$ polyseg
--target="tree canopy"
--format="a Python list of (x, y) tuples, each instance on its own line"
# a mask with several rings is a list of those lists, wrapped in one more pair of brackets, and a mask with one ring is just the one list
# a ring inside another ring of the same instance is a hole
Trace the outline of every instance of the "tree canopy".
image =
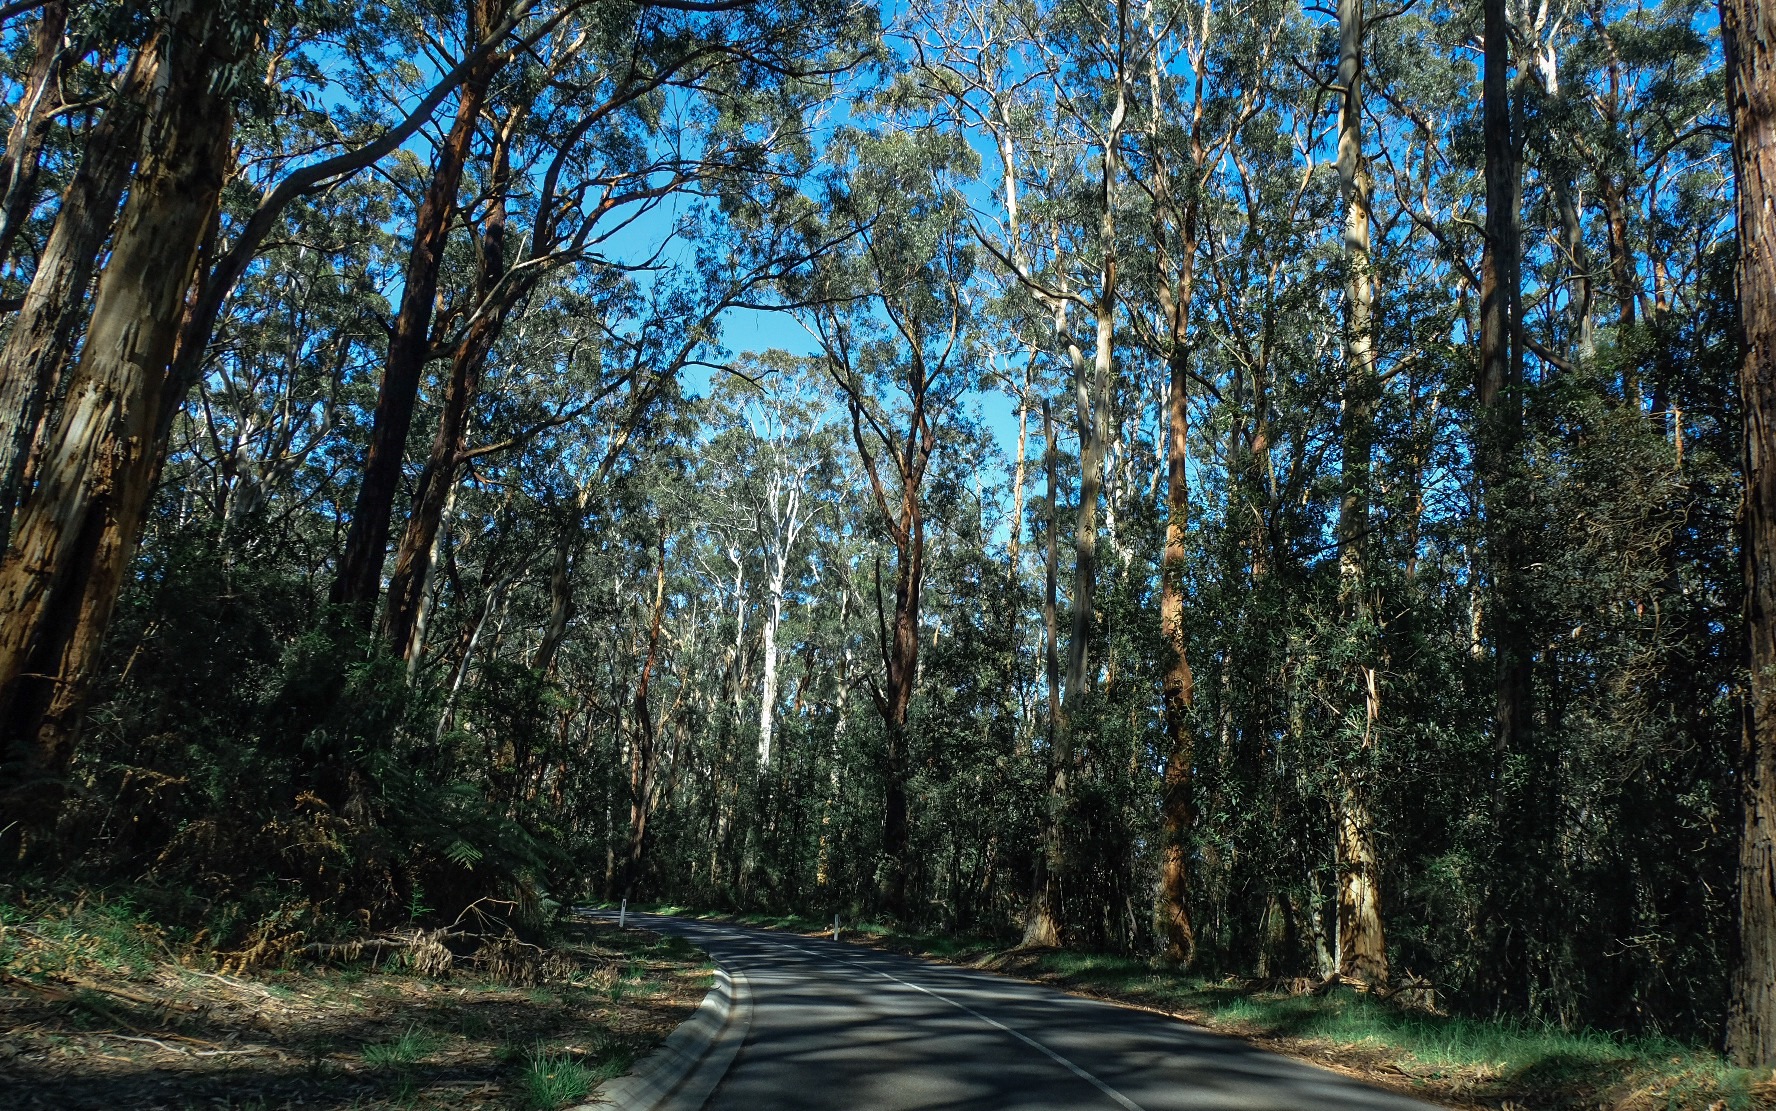
[(0, 181), (0, 861), (11, 882), (123, 878), (196, 894), (214, 944), (262, 950), (510, 897), (534, 914), (593, 897), (883, 916), (913, 927), (1158, 956), (1208, 972), (1387, 987), (1423, 979), (1455, 1010), (1721, 1041), (1749, 1064), (1776, 1059), (1776, 870), (1776, 534), (1769, 529), (1776, 282), (1760, 213), (1774, 70), (1735, 36), (1764, 4), (1338, 0), (921, 0), (882, 9), (851, 0), (44, 0), (0, 6), (0, 71), (10, 123)]

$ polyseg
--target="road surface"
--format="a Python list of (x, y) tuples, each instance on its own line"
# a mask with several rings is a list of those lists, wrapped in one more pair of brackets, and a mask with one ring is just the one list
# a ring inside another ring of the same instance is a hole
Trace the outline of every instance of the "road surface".
[(661, 916), (630, 915), (640, 925), (685, 937), (746, 978), (752, 995), (752, 1025), (742, 1049), (706, 1106), (709, 1111), (1216, 1111), (1431, 1111), (1432, 1105), (1371, 1087), (1150, 1012), (1074, 997), (1048, 987), (820, 939)]

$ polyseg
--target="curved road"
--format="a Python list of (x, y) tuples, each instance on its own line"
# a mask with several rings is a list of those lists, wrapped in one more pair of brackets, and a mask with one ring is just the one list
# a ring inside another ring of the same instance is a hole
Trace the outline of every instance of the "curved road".
[(714, 1111), (1316, 1111), (1431, 1111), (1432, 1105), (1371, 1087), (1150, 1012), (1070, 996), (1048, 987), (839, 943), (723, 924), (636, 914), (638, 923), (688, 939), (746, 978), (752, 991), (753, 1021), (743, 1047), (706, 1107)]

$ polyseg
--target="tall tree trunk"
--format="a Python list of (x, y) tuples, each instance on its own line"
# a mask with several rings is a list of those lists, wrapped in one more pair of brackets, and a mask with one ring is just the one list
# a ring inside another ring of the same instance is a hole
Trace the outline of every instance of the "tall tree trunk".
[[(457, 114), (440, 150), (431, 181), (416, 216), (400, 311), (391, 337), (358, 494), (332, 591), (331, 602), (344, 608), (351, 624), (362, 630), (370, 629), (380, 588), (389, 530), (420, 382), (430, 353), (431, 331), (441, 262), (455, 212), (461, 176), (490, 82), (500, 60), (488, 56), (475, 65), (461, 87)], [(497, 0), (471, 0), (467, 42), (477, 42), (488, 21), (483, 11)]]
[(545, 678), (554, 664), (556, 655), (565, 638), (567, 627), (574, 610), (571, 575), (573, 570), (573, 557), (578, 548), (582, 524), (577, 519), (570, 533), (565, 529), (556, 546), (549, 579), (550, 599), (550, 613), (539, 646), (530, 666)]
[(1076, 429), (1081, 444), (1079, 500), (1075, 510), (1074, 582), (1060, 711), (1049, 748), (1049, 776), (1044, 854), (1046, 861), (1028, 910), (1022, 944), (1027, 947), (1057, 946), (1062, 942), (1063, 898), (1067, 861), (1064, 845), (1064, 829), (1076, 749), (1074, 727), (1081, 720), (1092, 683), (1091, 642), (1095, 629), (1098, 517), (1105, 449), (1109, 436), (1109, 396), (1113, 334), (1114, 264), (1107, 264), (1106, 288), (1110, 294), (1098, 308), (1095, 321), (1094, 357), (1090, 363), (1076, 361)]
[(63, 40), (67, 22), (67, 0), (48, 0), (41, 8), (33, 37), (34, 55), (0, 163), (0, 266), (11, 260), (16, 239), (35, 202), (42, 150), (55, 111), (61, 107), (60, 78), (65, 56)]
[(233, 60), (223, 54), (225, 16), (210, 4), (183, 0), (169, 5), (164, 17), (164, 79), (149, 109), (141, 161), (116, 230), (61, 417), (46, 446), (39, 483), (19, 512), (17, 536), (0, 565), (0, 739), (13, 772), (7, 808), (30, 837), (45, 833), (59, 809), (80, 715), (108, 620), (137, 541), (158, 461), (155, 451), (163, 391), (201, 241), (216, 215), (233, 130), (228, 98), (213, 79), (215, 67)]
[[(1048, 398), (1042, 402), (1047, 487), (1043, 611), (1044, 633), (1044, 662), (1048, 704), (1047, 729), (1050, 775), (1054, 767), (1053, 753), (1060, 740), (1063, 719), (1058, 627), (1058, 568), (1059, 534), (1056, 431)], [(1059, 936), (1055, 913), (1057, 898), (1053, 862), (1063, 852), (1056, 823), (1045, 824), (1037, 853), (1031, 905), (1027, 913), (1022, 948), (1058, 946)]]
[(1059, 945), (1063, 929), (1066, 857), (1062, 846), (1076, 746), (1072, 728), (1081, 719), (1092, 680), (1091, 644), (1096, 624), (1095, 601), (1097, 573), (1098, 510), (1111, 423), (1114, 322), (1118, 303), (1115, 212), (1115, 200), (1121, 176), (1119, 143), (1126, 114), (1126, 87), (1119, 76), (1102, 163), (1099, 240), (1103, 252), (1097, 296), (1093, 304), (1094, 340), (1090, 364), (1069, 340), (1075, 383), (1076, 426), (1080, 447), (1080, 485), (1075, 517), (1075, 565), (1067, 666), (1060, 719), (1051, 744), (1046, 843), (1047, 866), (1027, 912), (1023, 944), (1027, 946)]
[(771, 757), (779, 682), (778, 637), (783, 605), (783, 572), (780, 564), (770, 577), (762, 633), (762, 667), (758, 729), (758, 771), (761, 776), (768, 770)]
[(647, 651), (633, 701), (633, 720), (629, 770), (630, 816), (624, 870), (624, 895), (632, 896), (643, 869), (648, 825), (655, 796), (655, 781), (657, 773), (656, 728), (650, 701), (650, 682), (658, 661), (664, 603), (666, 525), (662, 518), (658, 548), (654, 596), (651, 611)]
[(1362, 0), (1338, 0), (1341, 48), (1337, 82), (1343, 90), (1337, 160), (1341, 194), (1345, 207), (1345, 374), (1341, 436), (1341, 489), (1337, 531), (1341, 609), (1348, 631), (1364, 645), (1350, 670), (1361, 705), (1362, 734), (1340, 770), (1336, 847), (1339, 975), (1368, 984), (1386, 984), (1388, 969), (1372, 823), (1362, 768), (1373, 748), (1380, 710), (1368, 553), (1374, 409), (1378, 391), (1373, 332), (1375, 290), (1371, 249), (1371, 186), (1362, 148), (1362, 89), (1364, 18)]
[(1595, 355), (1594, 289), (1590, 261), (1579, 211), (1573, 197), (1571, 180), (1563, 171), (1554, 182), (1554, 191), (1560, 223), (1560, 240), (1567, 257), (1573, 286), (1569, 298), (1568, 309), (1574, 331), (1574, 352), (1581, 363), (1589, 363)]
[(1733, 122), (1740, 255), (1738, 276), (1743, 348), (1740, 382), (1745, 424), (1745, 506), (1742, 550), (1746, 590), (1746, 619), (1750, 640), (1750, 706), (1741, 774), (1743, 815), (1739, 865), (1738, 952), (1731, 982), (1726, 1042), (1731, 1057), (1740, 1066), (1762, 1068), (1776, 1064), (1776, 214), (1776, 40), (1770, 30), (1773, 15), (1766, 0), (1721, 0), (1720, 18), (1728, 72), (1728, 100)]
[(1527, 796), (1525, 788), (1537, 778), (1510, 774), (1515, 760), (1536, 755), (1533, 749), (1533, 661), (1525, 576), (1528, 520), (1524, 499), (1531, 491), (1523, 462), (1523, 374), (1520, 345), (1521, 295), (1519, 117), (1509, 92), (1510, 28), (1504, 0), (1485, 0), (1483, 107), (1486, 214), (1480, 297), (1480, 373), (1477, 390), (1478, 428), (1475, 463), (1482, 508), (1482, 562), (1489, 589), (1481, 613), (1493, 655), (1494, 747), (1491, 775), (1492, 861), (1484, 911), (1491, 950), (1485, 967), (1499, 999), (1527, 1006), (1525, 986), (1533, 973), (1527, 954), (1528, 939), (1540, 928), (1534, 888), (1543, 881), (1534, 864), (1536, 847), (1546, 845), (1548, 801)]
[(425, 571), (467, 441), (468, 426), (488, 357), (502, 330), (505, 316), (502, 305), (489, 304), (505, 271), (509, 142), (517, 117), (516, 112), (495, 141), (489, 176), (489, 207), (479, 244), (479, 264), (475, 284), (476, 302), (483, 310), (457, 346), (443, 397), (437, 430), (414, 494), (408, 522), (399, 545), (389, 586), (386, 616), (387, 633), (392, 650), (410, 661), (419, 650), (415, 631), (425, 583)]
[[(1024, 489), (1026, 474), (1028, 422), (1034, 366), (1034, 359), (1026, 367), (1025, 381), (1020, 391), (1017, 414), (1018, 430), (1013, 478), (1012, 501), (1007, 559), (1007, 572), (1008, 584), (1015, 593), (1018, 583), (1024, 507)], [(1018, 620), (1013, 606), (1013, 621)]]
[(803, 525), (802, 498), (806, 469), (799, 470), (781, 455), (781, 438), (767, 489), (770, 518), (768, 528), (760, 528), (768, 536), (767, 609), (763, 631), (763, 674), (761, 679), (758, 745), (758, 769), (761, 776), (769, 768), (774, 737), (775, 711), (779, 693), (778, 635), (780, 631), (786, 583), (796, 543)]
[(1483, 105), (1486, 213), (1481, 282), (1479, 406), (1481, 422), (1478, 457), (1493, 598), (1489, 609), (1495, 660), (1495, 746), (1501, 763), (1506, 754), (1522, 750), (1529, 725), (1530, 655), (1523, 634), (1518, 582), (1520, 546), (1517, 525), (1508, 519), (1504, 488), (1516, 467), (1521, 431), (1521, 365), (1514, 341), (1519, 293), (1519, 269), (1516, 206), (1516, 156), (1507, 76), (1509, 27), (1504, 0), (1485, 0)]
[(90, 134), (78, 169), (64, 193), (57, 218), (37, 264), (31, 284), (0, 357), (0, 412), (10, 415), (0, 439), (0, 545), (10, 536), (11, 519), (25, 492), (22, 487), (27, 462), (40, 438), (62, 371), (72, 351), (81, 308), (140, 151), (141, 132), (149, 91), (157, 81), (165, 50), (158, 30), (132, 59), (105, 112)]
[(1185, 544), (1189, 507), (1188, 474), (1188, 351), (1186, 337), (1190, 280), (1181, 281), (1171, 345), (1167, 355), (1170, 380), (1167, 444), (1167, 519), (1161, 565), (1160, 627), (1169, 658), (1162, 679), (1165, 726), (1168, 740), (1162, 799), (1161, 917), (1165, 936), (1165, 954), (1168, 961), (1187, 966), (1195, 959), (1195, 937), (1189, 915), (1189, 838), (1194, 819), (1193, 797), (1194, 740), (1190, 718), (1195, 683), (1188, 660), (1182, 576), (1187, 553)]
[(924, 520), (917, 489), (909, 483), (904, 486), (902, 509), (904, 523), (897, 547), (894, 608), (887, 673), (886, 708), (887, 742), (882, 851), (883, 861), (878, 880), (878, 900), (890, 916), (904, 921), (908, 912), (906, 890), (909, 867), (910, 832), (907, 791), (908, 766), (907, 743), (908, 712), (918, 673), (920, 599), (922, 590), (924, 549)]
[[(1170, 168), (1161, 160), (1154, 173), (1154, 240), (1161, 245), (1162, 277), (1158, 292), (1165, 335), (1168, 376), (1165, 458), (1167, 519), (1161, 561), (1160, 633), (1167, 659), (1161, 681), (1167, 746), (1161, 805), (1161, 885), (1159, 911), (1167, 961), (1185, 967), (1194, 961), (1196, 942), (1188, 907), (1190, 835), (1194, 820), (1193, 786), (1195, 749), (1191, 718), (1195, 682), (1188, 659), (1183, 576), (1187, 556), (1190, 328), (1198, 238), (1199, 190), (1207, 157), (1202, 131), (1204, 78), (1201, 53), (1191, 55), (1191, 64), (1197, 75), (1189, 137), (1190, 173), (1186, 195), (1179, 198)], [(1160, 36), (1149, 7), (1149, 139), (1158, 150), (1163, 112)], [(1208, 15), (1205, 10), (1201, 33), (1207, 39)]]

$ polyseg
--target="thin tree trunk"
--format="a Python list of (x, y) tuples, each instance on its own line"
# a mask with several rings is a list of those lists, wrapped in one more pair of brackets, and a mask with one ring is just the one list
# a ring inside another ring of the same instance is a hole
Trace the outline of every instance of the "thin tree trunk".
[[(1034, 363), (1033, 359), (1026, 369), (1025, 381), (1019, 396), (1018, 414), (1018, 433), (1014, 469), (1007, 566), (1008, 585), (1015, 591), (1018, 582), (1024, 507), (1024, 486), (1026, 477), (1028, 418)], [(1015, 605), (1011, 611), (1015, 623), (1017, 611)]]
[(1062, 931), (1066, 859), (1062, 846), (1075, 752), (1073, 724), (1081, 719), (1092, 682), (1091, 645), (1096, 623), (1095, 602), (1097, 572), (1098, 504), (1102, 490), (1105, 453), (1110, 437), (1114, 323), (1118, 300), (1115, 243), (1115, 198), (1120, 179), (1119, 142), (1126, 111), (1126, 89), (1119, 78), (1108, 136), (1103, 151), (1099, 239), (1104, 253), (1098, 295), (1092, 307), (1095, 329), (1090, 375), (1084, 357), (1073, 347), (1077, 433), (1080, 443), (1080, 485), (1075, 517), (1075, 563), (1066, 678), (1063, 691), (1061, 720), (1050, 749), (1046, 872), (1027, 911), (1023, 945), (1032, 946), (1059, 945)]
[(1337, 81), (1343, 91), (1337, 163), (1341, 194), (1345, 205), (1344, 250), (1346, 266), (1345, 379), (1341, 434), (1342, 460), (1338, 539), (1341, 609), (1350, 634), (1364, 646), (1350, 669), (1363, 702), (1361, 737), (1341, 768), (1336, 840), (1339, 975), (1373, 986), (1387, 983), (1388, 969), (1372, 823), (1361, 766), (1373, 750), (1379, 710), (1368, 549), (1373, 422), (1378, 384), (1373, 343), (1374, 285), (1371, 251), (1371, 188), (1362, 148), (1362, 91), (1364, 16), (1361, 0), (1338, 0), (1341, 47)]
[(840, 771), (843, 758), (843, 744), (848, 721), (847, 712), (850, 689), (852, 649), (847, 627), (851, 589), (848, 583), (841, 586), (840, 606), (837, 626), (843, 645), (838, 663), (834, 696), (832, 745), (829, 760), (827, 792), (822, 811), (815, 877), (816, 886), (823, 892), (830, 886), (833, 835), (831, 828), (834, 815), (841, 801)]
[[(412, 659), (418, 648), (415, 632), (424, 583), (423, 567), (440, 527), (443, 509), (467, 444), (468, 426), (488, 357), (502, 330), (505, 313), (491, 307), (475, 320), (455, 351), (432, 447), (418, 481), (408, 522), (397, 551), (388, 591), (386, 626), (391, 648), (405, 659)], [(517, 117), (516, 112), (496, 140), (489, 177), (489, 208), (479, 246), (480, 263), (475, 285), (478, 303), (486, 304), (505, 273), (505, 236), (507, 227), (508, 145)]]
[(666, 526), (662, 519), (657, 554), (657, 563), (647, 651), (633, 701), (634, 717), (629, 767), (630, 819), (624, 869), (624, 896), (632, 896), (643, 867), (648, 822), (651, 814), (657, 768), (655, 724), (653, 720), (650, 699), (650, 681), (658, 662), (662, 617), (664, 607)]
[[(371, 627), (387, 549), (387, 541), (420, 382), (430, 353), (432, 323), (442, 257), (456, 210), (458, 187), (497, 60), (485, 58), (475, 66), (460, 89), (457, 115), (440, 151), (426, 195), (417, 211), (400, 310), (389, 346), (358, 494), (330, 600), (345, 609), (350, 623), (363, 631)], [(480, 29), (489, 23), (483, 10), (494, 0), (471, 0), (467, 41), (479, 41)]]
[(904, 489), (902, 509), (904, 523), (897, 549), (894, 612), (889, 657), (886, 698), (888, 743), (883, 828), (883, 866), (878, 881), (878, 899), (890, 915), (903, 921), (907, 913), (906, 892), (910, 832), (906, 781), (909, 771), (906, 752), (908, 713), (918, 673), (919, 651), (918, 623), (923, 574), (924, 540), (923, 508), (919, 501), (917, 488), (908, 483)]
[(1563, 247), (1568, 256), (1573, 288), (1569, 296), (1569, 311), (1574, 327), (1575, 353), (1581, 363), (1589, 363), (1595, 356), (1594, 290), (1589, 255), (1586, 247), (1580, 214), (1572, 194), (1572, 186), (1568, 177), (1563, 174), (1554, 181), (1555, 197), (1561, 224), (1560, 234)]
[(768, 769), (771, 757), (775, 717), (774, 713), (779, 684), (777, 636), (781, 620), (783, 597), (783, 583), (780, 569), (770, 580), (762, 637), (763, 666), (761, 675), (758, 750), (758, 771), (762, 776)]
[[(1052, 777), (1054, 765), (1053, 755), (1061, 734), (1063, 717), (1058, 637), (1058, 562), (1059, 540), (1057, 464), (1057, 436), (1048, 399), (1042, 401), (1047, 489), (1044, 600), (1045, 670), (1048, 699), (1048, 719), (1047, 738)], [(1051, 864), (1063, 850), (1055, 823), (1046, 823), (1037, 854), (1032, 898), (1021, 946), (1026, 948), (1058, 946), (1060, 938), (1056, 920), (1055, 870)]]
[(571, 557), (578, 544), (580, 525), (576, 522), (572, 535), (564, 533), (556, 545), (550, 576), (550, 615), (531, 667), (540, 674), (546, 676), (565, 637), (566, 630), (573, 613), (573, 602), (571, 576), (573, 568)]
[(154, 450), (165, 382), (202, 238), (215, 219), (233, 127), (228, 99), (211, 78), (220, 16), (207, 4), (181, 0), (170, 5), (164, 18), (165, 79), (150, 109), (142, 159), (119, 220), (61, 418), (46, 447), (39, 483), (19, 512), (17, 536), (0, 565), (0, 719), (6, 764), (15, 766), (9, 811), (31, 835), (44, 833), (58, 812), (81, 711), (97, 662), (99, 645), (136, 543), (158, 461)]
[(466, 640), (459, 660), (453, 672), (448, 694), (434, 736), (434, 742), (439, 741), (455, 725), (455, 707), (471, 666), (482, 635), (487, 625), (504, 605), (505, 593), (518, 573), (514, 570), (495, 582), (487, 595), (480, 613)]
[(1743, 546), (1747, 624), (1750, 640), (1750, 704), (1741, 772), (1743, 816), (1739, 863), (1738, 952), (1731, 983), (1726, 1042), (1731, 1058), (1745, 1068), (1764, 1068), (1776, 1063), (1776, 219), (1776, 40), (1769, 31), (1773, 14), (1765, 0), (1721, 0), (1720, 19), (1728, 71), (1728, 100), (1733, 122), (1740, 256), (1738, 277), (1743, 347), (1740, 381), (1745, 424), (1745, 496)]
[(795, 546), (804, 521), (801, 514), (802, 485), (806, 472), (797, 470), (782, 457), (780, 438), (767, 493), (770, 515), (769, 530), (767, 611), (763, 631), (763, 671), (760, 694), (758, 750), (758, 771), (762, 775), (767, 771), (771, 760), (776, 708), (779, 692), (778, 636), (781, 625), (785, 586)]
[(406, 672), (410, 685), (416, 677), (423, 657), (429, 620), (434, 604), (434, 585), (445, 534), (444, 529), (450, 518), (459, 487), (453, 483), (449, 488), (440, 517), (440, 527), (435, 533), (425, 561), (419, 589), (417, 609), (412, 636), (412, 648), (406, 657)]

